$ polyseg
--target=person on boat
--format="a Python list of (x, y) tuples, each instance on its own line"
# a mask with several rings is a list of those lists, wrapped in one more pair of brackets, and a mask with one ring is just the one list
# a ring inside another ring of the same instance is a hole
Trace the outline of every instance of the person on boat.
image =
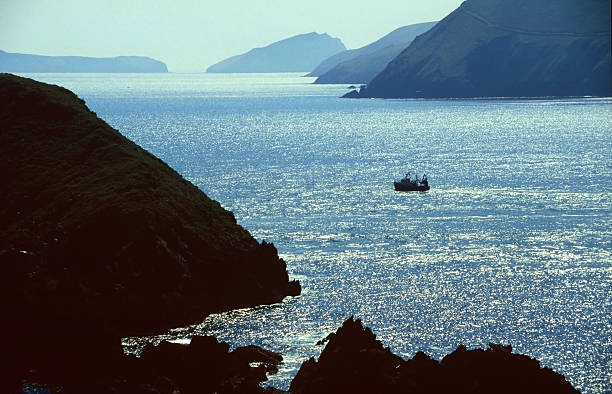
[(426, 174), (423, 174), (422, 181), (421, 179), (421, 184), (425, 185), (423, 186), (428, 186), (428, 182)]

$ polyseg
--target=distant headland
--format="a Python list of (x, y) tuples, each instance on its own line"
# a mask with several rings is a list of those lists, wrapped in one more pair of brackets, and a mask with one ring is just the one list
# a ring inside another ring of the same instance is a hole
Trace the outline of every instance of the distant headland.
[(325, 33), (319, 34), (312, 32), (291, 37), (271, 44), (261, 48), (255, 48), (243, 54), (230, 57), (211, 66), (206, 71), (210, 73), (263, 73), (286, 72), (310, 72), (323, 60), (347, 49), (340, 39), (332, 37)]
[(315, 83), (320, 84), (363, 83), (367, 83), (385, 68), (387, 64), (407, 47), (418, 36), (432, 28), (438, 22), (427, 22), (400, 27), (379, 39), (363, 47), (341, 52), (324, 60), (307, 76), (318, 77)]
[(167, 73), (168, 71), (166, 64), (160, 61), (148, 57), (134, 56), (123, 56), (108, 58), (104, 58), (73, 56), (47, 56), (31, 54), (11, 53), (0, 50), (0, 72), (19, 73)]
[(611, 96), (610, 13), (610, 2), (595, 0), (574, 1), (522, 0), (510, 2), (502, 0), (468, 0), (424, 34), (418, 37), (363, 89), (351, 92), (344, 97), (365, 98), (371, 97), (390, 98), (534, 97), (553, 96)]

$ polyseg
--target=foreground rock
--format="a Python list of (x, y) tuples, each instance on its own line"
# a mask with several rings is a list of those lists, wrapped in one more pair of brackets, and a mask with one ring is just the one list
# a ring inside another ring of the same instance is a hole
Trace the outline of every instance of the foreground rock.
[(289, 281), (285, 264), (271, 243), (259, 243), (243, 228), (237, 225), (234, 216), (161, 161), (124, 137), (91, 112), (80, 99), (66, 89), (3, 73), (0, 77), (0, 224), (0, 256), (2, 297), (11, 302), (3, 312), (3, 325), (11, 342), (7, 351), (13, 376), (19, 376), (17, 371), (39, 366), (71, 363), (84, 357), (115, 358), (120, 337), (155, 332), (202, 320), (206, 314), (235, 308), (280, 302), (285, 296), (300, 294), (299, 283)]
[(356, 393), (418, 393), (422, 394), (465, 393), (508, 393), (578, 393), (562, 376), (547, 368), (541, 368), (539, 362), (526, 356), (511, 353), (511, 347), (491, 344), (488, 350), (468, 350), (462, 345), (439, 362), (419, 351), (412, 359), (406, 361), (393, 354), (378, 341), (373, 333), (351, 317), (337, 331), (326, 338), (328, 342), (317, 361), (313, 358), (303, 363), (290, 388), (291, 394)]
[(161, 342), (158, 346), (148, 345), (143, 351), (141, 357), (124, 355), (120, 350), (111, 357), (106, 356), (102, 361), (92, 357), (83, 357), (80, 364), (75, 364), (70, 374), (66, 373), (60, 366), (42, 371), (30, 371), (26, 378), (32, 381), (40, 381), (45, 382), (44, 386), (52, 391), (70, 394), (87, 393), (148, 394), (188, 394), (192, 393), (205, 394), (212, 393), (235, 394), (251, 394), (280, 393), (279, 390), (262, 388), (260, 384), (267, 380), (267, 373), (277, 373), (277, 367), (283, 360), (282, 355), (254, 346), (240, 347), (230, 352), (228, 343), (218, 342), (214, 337), (204, 336), (194, 336), (189, 345), (166, 342)]
[(0, 72), (23, 73), (168, 73), (166, 64), (160, 61), (146, 57), (138, 56), (122, 56), (110, 58), (99, 58), (75, 56), (49, 56), (15, 53), (10, 53), (0, 50)]
[(520, 0), (511, 2), (502, 0), (468, 0), (426, 33), (416, 39), (361, 91), (347, 97), (380, 97), (384, 98), (421, 97), (527, 97), (550, 96), (612, 96), (610, 42), (610, 2), (597, 0), (574, 1)]
[(332, 37), (325, 33), (319, 34), (313, 32), (295, 36), (273, 43), (261, 48), (255, 48), (243, 54), (232, 56), (213, 65), (207, 69), (207, 73), (266, 73), (289, 72), (307, 72), (313, 70), (322, 60), (347, 49), (340, 39)]
[(229, 345), (224, 342), (219, 342), (213, 337), (207, 337), (195, 336), (189, 346), (164, 342), (156, 346), (147, 346), (144, 350), (140, 360), (134, 359), (131, 363), (144, 379), (140, 386), (145, 386), (149, 382), (163, 381), (166, 386), (170, 386), (182, 393), (262, 393), (267, 392), (259, 384), (267, 380), (267, 373), (274, 373), (278, 371), (277, 367), (283, 360), (281, 355), (252, 345), (245, 347), (239, 347), (229, 353)]

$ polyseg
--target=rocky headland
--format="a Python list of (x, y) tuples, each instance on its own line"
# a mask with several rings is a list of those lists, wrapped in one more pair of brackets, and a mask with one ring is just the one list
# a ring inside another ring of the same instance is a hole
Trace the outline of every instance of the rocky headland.
[(100, 58), (76, 56), (47, 56), (30, 54), (14, 53), (10, 53), (0, 50), (0, 72), (17, 73), (168, 73), (166, 64), (160, 61), (148, 57), (138, 56), (121, 56), (110, 58)]
[(383, 70), (389, 62), (410, 45), (413, 40), (433, 27), (438, 22), (427, 22), (400, 27), (381, 38), (363, 47), (341, 52), (325, 60), (306, 76), (318, 77), (314, 83), (321, 84), (360, 83), (367, 83)]
[[(228, 309), (280, 302), (286, 296), (300, 294), (300, 283), (289, 280), (285, 265), (272, 244), (257, 241), (237, 223), (234, 216), (158, 159), (121, 135), (88, 109), (83, 101), (66, 89), (7, 74), (0, 74), (0, 180), (3, 186), (0, 196), (0, 255), (3, 310), (4, 356), (0, 365), (0, 391), (20, 394), (24, 387), (42, 386), (46, 391), (66, 393), (184, 394), (197, 393), (257, 394), (286, 392), (260, 386), (282, 361), (282, 355), (253, 345), (235, 348), (212, 337), (194, 336), (189, 345), (167, 342), (146, 346), (139, 357), (124, 354), (120, 337), (155, 333), (203, 319), (208, 314)], [(291, 384), (290, 393), (576, 393), (565, 378), (528, 357), (512, 353), (509, 346), (490, 344), (488, 350), (468, 350), (462, 346), (438, 362), (420, 352), (408, 361), (394, 354), (352, 317), (320, 343), (326, 345), (319, 358), (305, 361)]]
[(205, 72), (212, 73), (266, 73), (289, 72), (308, 72), (312, 70), (323, 60), (335, 54), (347, 50), (340, 39), (332, 37), (325, 33), (319, 34), (313, 32), (295, 36), (281, 40), (260, 48), (255, 48), (245, 53), (225, 59), (209, 67)]
[(426, 33), (418, 37), (363, 89), (350, 92), (346, 97), (411, 98), (415, 97), (434, 98), (577, 96), (612, 96), (610, 42), (610, 2), (597, 0), (572, 1), (523, 0), (510, 2), (499, 0), (468, 0)]
[(3, 312), (5, 333), (12, 339), (8, 351), (12, 358), (8, 366), (15, 377), (25, 370), (63, 367), (61, 371), (78, 370), (87, 354), (103, 359), (106, 352), (112, 358), (122, 336), (152, 333), (202, 320), (207, 314), (232, 309), (280, 302), (285, 296), (301, 294), (299, 282), (289, 280), (285, 264), (272, 244), (255, 240), (246, 230), (237, 224), (234, 216), (157, 158), (124, 137), (89, 110), (81, 99), (66, 89), (7, 74), (0, 74), (0, 181), (2, 185), (0, 196), (0, 263), (3, 269), (0, 286), (4, 300), (10, 300)]

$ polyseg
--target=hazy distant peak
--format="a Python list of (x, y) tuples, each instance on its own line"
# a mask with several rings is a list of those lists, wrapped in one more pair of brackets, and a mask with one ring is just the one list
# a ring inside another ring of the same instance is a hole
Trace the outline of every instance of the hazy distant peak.
[(220, 73), (279, 72), (309, 72), (325, 58), (347, 49), (340, 39), (332, 37), (326, 33), (311, 32), (297, 35), (277, 41), (266, 46), (252, 49), (245, 53), (228, 58), (209, 67), (206, 72)]

